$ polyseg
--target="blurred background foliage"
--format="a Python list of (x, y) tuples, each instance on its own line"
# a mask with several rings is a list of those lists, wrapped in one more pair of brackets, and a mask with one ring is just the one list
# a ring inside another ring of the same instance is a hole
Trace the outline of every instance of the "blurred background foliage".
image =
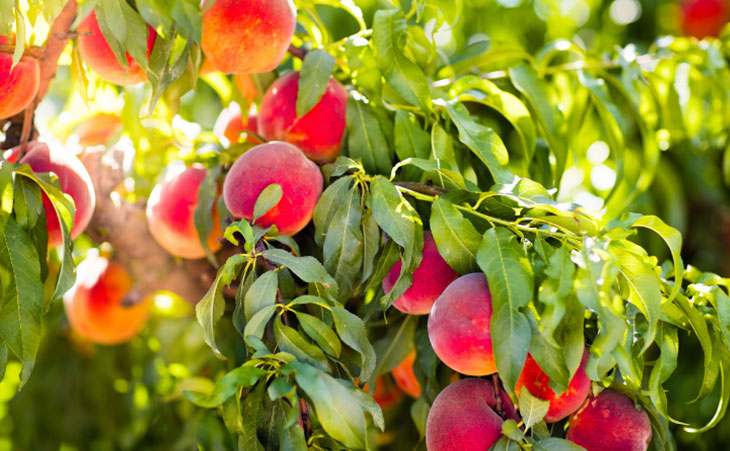
[[(667, 78), (678, 96), (679, 111), (647, 110), (647, 114), (678, 114), (676, 122), (663, 122), (656, 135), (662, 157), (650, 188), (625, 209), (659, 216), (684, 234), (684, 262), (726, 276), (730, 276), (730, 200), (724, 173), (729, 172), (727, 101), (730, 85), (712, 86), (699, 74), (681, 68), (683, 60), (707, 59), (684, 39), (667, 37), (681, 34), (679, 2), (666, 0), (428, 0), (423, 10), (425, 28), (411, 27), (407, 38), (416, 43), (428, 39), (423, 30), (434, 33), (435, 53), (426, 45), (412, 55), (434, 80), (449, 79), (451, 69), (440, 69), (447, 60), (453, 67), (464, 61), (478, 73), (498, 71), (509, 61), (537, 56), (548, 43), (563, 39), (573, 43), (595, 61), (614, 61), (617, 56), (659, 54), (670, 49), (675, 57), (657, 62), (655, 76)], [(33, 377), (17, 396), (19, 366), (10, 362), (0, 385), (0, 449), (93, 449), (228, 449), (234, 446), (217, 412), (198, 409), (184, 399), (180, 382), (195, 384), (194, 375), (213, 377), (221, 369), (217, 360), (211, 358), (189, 305), (169, 294), (157, 296), (154, 317), (143, 333), (126, 346), (108, 347), (94, 346), (77, 339), (70, 332), (59, 303), (44, 324), (45, 335)], [(233, 78), (214, 73), (197, 78), (194, 68), (171, 85), (149, 115), (138, 114), (149, 110), (149, 85), (122, 88), (106, 84), (88, 71), (85, 89), (79, 73), (71, 70), (74, 54), (66, 52), (51, 91), (39, 108), (36, 121), (42, 133), (75, 145), (74, 130), (87, 119), (102, 112), (120, 115), (124, 128), (107, 142), (129, 151), (124, 166), (130, 176), (121, 193), (131, 199), (147, 196), (168, 163), (179, 159), (205, 162), (220, 149), (216, 118), (232, 102), (248, 107)], [(575, 133), (574, 151), (561, 184), (561, 195), (598, 211), (616, 173), (607, 143), (588, 133)], [(697, 343), (680, 337), (680, 365), (667, 384), (671, 417), (692, 424), (703, 424), (713, 414), (719, 392), (696, 404), (686, 404), (695, 394), (696, 381), (702, 378), (702, 354)], [(418, 439), (408, 399), (384, 412), (389, 429), (376, 440), (386, 449), (409, 449)], [(344, 10), (312, 2), (297, 2), (315, 10), (330, 35), (320, 37), (323, 48), (359, 31), (359, 24)], [(730, 434), (730, 417), (705, 434), (690, 434), (673, 425), (679, 449), (726, 449)], [(381, 0), (356, 0), (369, 29), (376, 9), (393, 7), (393, 2)], [(639, 238), (661, 260), (669, 256), (663, 244), (648, 235)], [(730, 54), (730, 34), (727, 29), (716, 56), (726, 62)], [(571, 64), (570, 52), (562, 51), (550, 65)], [(559, 103), (577, 101), (569, 89), (558, 91)], [(256, 86), (263, 90), (274, 76), (256, 76)], [(508, 125), (486, 119), (496, 130), (510, 132)], [(638, 170), (639, 161), (626, 159), (627, 172)], [(288, 56), (282, 67), (296, 67), (301, 63)], [(239, 144), (226, 150), (233, 159), (242, 149)], [(701, 101), (694, 105), (685, 101), (690, 92)], [(44, 37), (42, 19), (33, 32)], [(399, 1), (404, 11), (410, 10), (410, 0)], [(725, 96), (722, 106), (713, 105), (713, 99)], [(76, 251), (81, 258), (85, 248), (83, 241)], [(725, 136), (714, 142), (707, 136)], [(712, 71), (711, 56), (705, 67)]]

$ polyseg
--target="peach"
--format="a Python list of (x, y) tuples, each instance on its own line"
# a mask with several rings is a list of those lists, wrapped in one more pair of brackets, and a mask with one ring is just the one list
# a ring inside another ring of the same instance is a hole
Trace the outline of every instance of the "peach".
[(323, 186), (323, 177), (317, 165), (307, 159), (305, 155), (296, 147), (287, 143), (275, 141), (259, 145), (246, 152), (233, 164), (224, 182), (223, 193), (226, 205), (233, 215), (251, 220), (256, 201), (262, 191), (271, 184), (280, 184), (282, 191), (282, 199), (265, 214), (256, 221), (257, 226), (266, 227), (276, 225), (280, 235), (293, 235), (300, 231), (311, 219), (314, 208), (322, 192)]
[[(28, 144), (27, 152), (20, 162), (22, 164), (29, 164), (33, 172), (52, 172), (56, 174), (60, 183), (62, 191), (72, 197), (76, 208), (73, 225), (70, 232), (71, 238), (75, 238), (81, 234), (90, 222), (95, 206), (95, 193), (91, 179), (86, 169), (78, 158), (61, 147), (54, 146), (50, 149), (47, 143), (33, 142)], [(43, 193), (43, 202), (46, 218), (49, 240), (48, 247), (55, 247), (63, 243), (63, 238), (59, 222), (54, 208), (49, 198)], [(16, 156), (19, 147), (12, 151)]]
[[(148, 201), (146, 214), (150, 232), (158, 243), (171, 254), (182, 258), (195, 259), (205, 257), (205, 252), (200, 242), (199, 236), (194, 224), (194, 213), (198, 203), (198, 189), (209, 171), (201, 165), (195, 165), (180, 172), (172, 173), (168, 178), (154, 188)], [(217, 211), (214, 205), (211, 213), (213, 217), (213, 227), (208, 237), (207, 242), (209, 249), (214, 252), (221, 248), (222, 244), (217, 240), (223, 236)]]
[(505, 419), (519, 420), (512, 403), (504, 390), (495, 386), (492, 381), (475, 378), (467, 378), (451, 384), (438, 395), (430, 409), (426, 425), (426, 446), (429, 451), (486, 451), (497, 442), (502, 435), (501, 428)]
[(526, 387), (533, 396), (550, 402), (548, 411), (544, 418), (546, 422), (550, 423), (558, 421), (575, 412), (584, 402), (590, 392), (591, 380), (585, 375), (585, 365), (589, 352), (585, 350), (578, 369), (569, 383), (567, 390), (559, 396), (549, 387), (549, 377), (542, 370), (532, 356), (528, 354), (525, 364), (516, 384), (515, 390), (518, 396), (522, 387)]
[(259, 89), (255, 82), (250, 74), (236, 74), (234, 77), (234, 81), (236, 86), (243, 98), (250, 102), (255, 101), (260, 95)]
[(233, 0), (216, 0), (208, 10), (204, 10), (201, 49), (216, 69), (225, 73), (258, 73), (270, 71), (276, 68), (284, 57), (294, 33), (296, 22), (296, 9), (290, 0), (248, 0), (244, 2)]
[(684, 2), (681, 6), (681, 26), (685, 35), (692, 36), (700, 39), (710, 36), (719, 36), (725, 24), (730, 18), (730, 9), (726, 0), (691, 0)]
[[(126, 86), (146, 81), (147, 77), (141, 66), (127, 53), (126, 55), (128, 66), (124, 67), (120, 64), (99, 27), (95, 11), (92, 11), (79, 25), (77, 29), (78, 35), (78, 47), (82, 60), (103, 79), (114, 84)], [(147, 47), (146, 54), (148, 59), (152, 51), (156, 38), (156, 33), (154, 29), (148, 26), (148, 34), (146, 40)]]
[(74, 132), (78, 137), (80, 146), (87, 147), (107, 144), (113, 137), (122, 131), (123, 125), (121, 118), (117, 114), (103, 113), (99, 113), (84, 121), (76, 127)]
[(597, 396), (589, 400), (586, 406), (582, 408), (570, 418), (570, 425), (566, 437), (570, 441), (583, 447), (588, 451), (646, 451), (653, 436), (650, 421), (646, 412), (637, 409), (631, 399), (625, 395), (612, 390), (605, 390)]
[(132, 279), (122, 266), (103, 257), (90, 255), (77, 266), (77, 283), (64, 297), (64, 305), (69, 322), (76, 332), (87, 339), (96, 343), (108, 345), (124, 342), (135, 336), (146, 322), (151, 304), (151, 298), (146, 298), (140, 302), (129, 305), (129, 294), (132, 289)]
[(428, 319), (428, 333), (431, 344), (438, 357), (448, 366), (459, 373), (475, 376), (489, 375), (497, 371), (492, 349), (490, 321), (492, 312), (492, 301), (486, 278), (483, 273), (471, 273), (458, 278), (447, 287), (435, 302)]
[(402, 362), (397, 365), (391, 372), (397, 386), (407, 394), (414, 398), (420, 397), (421, 389), (420, 385), (414, 374), (413, 366), (416, 358), (416, 352), (414, 348)]
[[(241, 112), (234, 114), (228, 119), (223, 133), (230, 143), (237, 143), (242, 132), (247, 132), (258, 133), (258, 125), (257, 116), (254, 114), (249, 114), (247, 121), (244, 125)], [(254, 136), (249, 134), (247, 134), (245, 141), (257, 144), (262, 142)]]
[(339, 155), (346, 122), (347, 90), (334, 79), (330, 78), (326, 91), (317, 104), (301, 118), (297, 116), (296, 103), (299, 86), (299, 72), (291, 72), (276, 80), (267, 90), (262, 99), (259, 115), (259, 132), (266, 140), (281, 140), (296, 145), (311, 159), (321, 164), (331, 162)]
[[(440, 255), (433, 237), (432, 233), (427, 231), (424, 235), (423, 257), (418, 267), (413, 274), (413, 281), (411, 285), (393, 304), (397, 309), (405, 313), (419, 315), (428, 314), (436, 300), (451, 282), (457, 279), (458, 275)], [(403, 264), (399, 261), (391, 269), (382, 282), (383, 289), (387, 293), (391, 291), (399, 276)]]
[[(0, 119), (8, 118), (17, 114), (26, 109), (35, 98), (39, 88), (40, 76), (40, 68), (37, 60), (30, 57), (22, 57), (16, 66), (12, 68), (12, 55), (8, 53), (0, 53)], [(10, 41), (6, 36), (0, 36), (0, 45), (9, 45)]]

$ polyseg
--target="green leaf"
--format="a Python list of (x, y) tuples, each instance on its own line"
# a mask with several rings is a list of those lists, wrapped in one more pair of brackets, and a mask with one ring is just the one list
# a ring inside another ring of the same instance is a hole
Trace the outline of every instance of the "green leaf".
[(432, 233), (440, 254), (444, 259), (458, 274), (465, 274), (477, 270), (476, 260), (477, 252), (481, 243), (482, 238), (470, 221), (464, 218), (460, 211), (450, 202), (439, 196), (432, 204), (430, 222)]
[(373, 41), (376, 51), (376, 63), (384, 75), (390, 87), (412, 105), (419, 106), (426, 111), (430, 110), (431, 98), (430, 88), (427, 78), (421, 69), (406, 56), (402, 49), (407, 33), (407, 26), (403, 12), (398, 9), (376, 11), (373, 21)]
[(515, 420), (511, 419), (507, 419), (502, 425), (502, 434), (506, 437), (514, 441), (520, 441), (524, 439), (524, 432), (520, 428)]
[(327, 374), (301, 362), (294, 362), (287, 365), (295, 370), (295, 379), (299, 387), (307, 395), (313, 406), (318, 420), (327, 434), (347, 447), (353, 449), (362, 449), (366, 447), (366, 426), (364, 414), (358, 401), (352, 393), (333, 378)]
[(298, 86), (298, 93), (296, 103), (296, 115), (300, 118), (306, 115), (320, 100), (326, 91), (330, 77), (335, 65), (335, 60), (333, 56), (324, 50), (318, 49), (308, 51), (304, 59), (300, 71)]
[(274, 331), (278, 346), (283, 351), (288, 352), (295, 356), (297, 360), (306, 362), (324, 371), (329, 371), (329, 366), (328, 361), (324, 353), (317, 347), (309, 343), (294, 329), (283, 324), (280, 317), (274, 321)]
[(367, 382), (375, 370), (376, 360), (376, 355), (374, 350), (368, 339), (366, 326), (362, 319), (356, 315), (339, 306), (332, 307), (332, 313), (336, 330), (343, 342), (360, 354), (361, 358), (361, 372), (359, 376), (363, 382)]
[(707, 323), (703, 316), (689, 301), (683, 294), (679, 294), (673, 301), (681, 310), (684, 314), (700, 344), (704, 355), (704, 371), (703, 380), (698, 394), (692, 402), (696, 402), (709, 394), (714, 387), (719, 369), (719, 362), (713, 357), (713, 345)]
[(243, 236), (245, 243), (244, 248), (247, 252), (251, 252), (255, 244), (254, 242), (255, 238), (252, 226), (244, 219), (231, 223), (226, 229), (224, 233), (224, 238), (231, 242), (232, 244), (237, 245), (239, 244), (238, 239), (234, 235), (235, 233), (239, 233)]
[(184, 392), (187, 397), (195, 404), (201, 407), (208, 408), (216, 407), (221, 404), (234, 394), (240, 388), (244, 388), (252, 386), (266, 373), (264, 370), (251, 366), (242, 366), (231, 371), (221, 378), (216, 384), (212, 392), (206, 396), (202, 394), (188, 391)]
[(493, 178), (495, 183), (511, 184), (516, 177), (507, 168), (509, 157), (507, 150), (499, 135), (491, 129), (473, 120), (465, 106), (457, 102), (444, 102), (445, 106), (451, 119), (459, 130), (459, 140), (471, 150), (486, 166)]
[(512, 393), (525, 361), (531, 337), (530, 326), (526, 316), (518, 310), (526, 306), (532, 298), (533, 286), (532, 269), (524, 249), (515, 235), (505, 228), (491, 228), (485, 233), (477, 254), (477, 262), (486, 276), (492, 297), (491, 333), (496, 366), (507, 390)]
[(358, 188), (353, 187), (341, 201), (328, 227), (325, 238), (323, 249), (324, 265), (328, 272), (334, 275), (343, 295), (353, 288), (360, 273), (363, 253), (363, 237), (360, 225), (362, 213)]
[(545, 273), (548, 277), (539, 288), (539, 301), (546, 305), (540, 318), (540, 334), (554, 346), (559, 346), (554, 337), (556, 330), (565, 313), (565, 299), (573, 290), (573, 280), (576, 268), (570, 259), (570, 251), (567, 245), (562, 245), (550, 256)]
[(649, 383), (649, 395), (656, 409), (664, 416), (668, 417), (666, 395), (662, 385), (671, 375), (676, 368), (679, 346), (677, 328), (661, 321), (658, 326), (657, 337), (657, 344), (661, 352), (660, 356), (655, 362), (650, 374)]
[(350, 393), (357, 399), (364, 411), (370, 413), (373, 419), (373, 423), (379, 428), (382, 433), (385, 429), (385, 422), (382, 410), (376, 401), (367, 393), (357, 388), (350, 388)]
[(515, 88), (526, 97), (535, 113), (533, 117), (536, 119), (545, 138), (556, 159), (553, 185), (558, 187), (566, 165), (568, 148), (565, 139), (565, 119), (561, 111), (557, 106), (556, 96), (548, 84), (543, 80), (539, 78), (536, 72), (531, 66), (523, 65), (508, 69), (510, 78)]
[(219, 358), (226, 359), (218, 348), (215, 337), (215, 327), (217, 323), (223, 315), (225, 308), (225, 303), (222, 288), (230, 284), (238, 272), (240, 265), (244, 263), (249, 257), (243, 254), (238, 254), (229, 258), (226, 262), (219, 270), (213, 283), (204, 297), (195, 305), (196, 317), (203, 328), (205, 341)]
[(648, 348), (653, 342), (658, 322), (662, 297), (659, 277), (655, 271), (655, 266), (639, 258), (635, 255), (614, 245), (611, 249), (618, 254), (620, 272), (629, 287), (628, 301), (637, 307), (646, 318), (648, 323), (648, 328), (643, 337), (644, 341), (642, 352)]
[(287, 267), (290, 270), (301, 279), (308, 283), (319, 283), (336, 293), (338, 288), (337, 283), (327, 272), (323, 265), (319, 261), (313, 257), (299, 257), (282, 250), (273, 248), (262, 251), (261, 255), (273, 263)]
[(684, 265), (681, 258), (682, 236), (679, 231), (669, 226), (656, 216), (650, 215), (640, 217), (633, 222), (632, 227), (645, 228), (653, 231), (663, 239), (669, 248), (672, 255), (674, 270), (674, 286), (668, 298), (669, 302), (678, 294), (682, 284)]
[(246, 292), (244, 299), (244, 311), (246, 319), (250, 320), (256, 313), (265, 308), (274, 305), (276, 300), (278, 285), (278, 277), (276, 271), (267, 271), (258, 278), (249, 288)]
[(187, 31), (194, 42), (200, 45), (202, 37), (202, 17), (200, 5), (201, 3), (195, 0), (181, 0), (172, 2), (172, 7), (170, 12), (176, 23), (182, 26), (183, 29)]
[(410, 204), (387, 179), (381, 176), (376, 176), (370, 185), (371, 193), (372, 210), (376, 221), (383, 231), (389, 235), (398, 245), (404, 248), (410, 247), (413, 243), (416, 227), (421, 225), (420, 219)]
[(315, 242), (321, 247), (324, 243), (329, 225), (338, 209), (343, 203), (350, 192), (353, 181), (352, 177), (342, 177), (331, 184), (325, 189), (314, 208), (313, 215), (313, 221), (315, 228)]
[(584, 448), (569, 441), (561, 438), (554, 437), (550, 437), (535, 444), (535, 451), (584, 451)]
[(530, 325), (531, 331), (531, 336), (529, 352), (542, 370), (549, 376), (551, 385), (555, 386), (560, 389), (555, 391), (559, 393), (563, 392), (568, 386), (571, 378), (568, 369), (561, 347), (555, 346), (547, 340), (544, 337), (540, 332), (538, 324), (531, 310), (526, 313)]
[(361, 161), (364, 168), (369, 173), (389, 174), (392, 168), (392, 152), (379, 122), (371, 106), (351, 97), (348, 101), (346, 115), (348, 156)]
[(318, 318), (309, 314), (300, 312), (295, 312), (296, 316), (299, 321), (301, 327), (326, 353), (339, 358), (341, 350), (341, 344), (339, 339), (331, 327)]
[(389, 372), (404, 360), (407, 355), (411, 352), (414, 346), (414, 337), (418, 321), (418, 317), (413, 315), (407, 315), (398, 328), (390, 327), (385, 337), (377, 341), (374, 346), (375, 352), (377, 356), (377, 364), (374, 371), (374, 375), (377, 376)]
[(201, 245), (205, 252), (208, 259), (213, 265), (217, 265), (217, 262), (208, 246), (208, 238), (214, 226), (212, 212), (218, 193), (217, 179), (220, 173), (220, 166), (216, 166), (215, 168), (208, 170), (198, 189), (198, 202), (195, 208), (193, 218), (196, 231)]
[[(410, 115), (403, 110), (397, 110), (395, 116), (394, 141), (396, 154), (401, 161), (411, 158), (419, 158), (424, 159), (428, 158), (430, 150), (430, 136), (428, 132), (422, 130), (412, 115)], [(417, 180), (418, 172), (412, 169), (404, 171), (404, 178), (408, 180)]]
[(256, 312), (246, 323), (243, 333), (245, 340), (249, 345), (254, 346), (249, 338), (249, 337), (253, 337), (260, 339), (263, 337), (266, 327), (269, 321), (273, 316), (276, 311), (277, 306), (273, 304), (264, 307)]
[(548, 411), (550, 405), (550, 401), (540, 399), (532, 395), (526, 387), (522, 387), (518, 398), (520, 415), (524, 423), (525, 430), (529, 429), (544, 418)]
[(0, 282), (2, 287), (0, 303), (0, 338), (20, 361), (23, 365), (20, 381), (21, 387), (25, 384), (33, 370), (41, 336), (41, 321), (43, 306), (43, 287), (39, 257), (30, 239), (13, 217), (7, 217), (3, 232), (0, 237)]
[(297, 423), (296, 425), (281, 429), (279, 434), (280, 450), (283, 451), (304, 451), (308, 450), (303, 430)]
[(281, 185), (274, 183), (272, 183), (262, 190), (258, 197), (254, 206), (254, 223), (279, 203), (283, 195)]
[(261, 444), (257, 436), (257, 430), (260, 412), (264, 409), (264, 396), (266, 392), (266, 383), (260, 382), (242, 399), (241, 412), (241, 434), (239, 437), (239, 451), (264, 451), (264, 447)]

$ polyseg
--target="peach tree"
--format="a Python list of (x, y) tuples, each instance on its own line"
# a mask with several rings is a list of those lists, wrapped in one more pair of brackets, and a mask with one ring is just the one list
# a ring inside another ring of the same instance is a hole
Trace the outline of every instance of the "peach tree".
[[(48, 440), (84, 447), (94, 439), (109, 448), (200, 447), (204, 449), (384, 449), (405, 446), (434, 450), (675, 449), (677, 434), (708, 432), (723, 419), (730, 397), (730, 303), (728, 279), (683, 261), (681, 219), (665, 213), (682, 194), (666, 176), (667, 162), (684, 152), (712, 161), (708, 168), (730, 180), (729, 34), (706, 38), (663, 36), (627, 40), (625, 29), (605, 30), (602, 40), (584, 38), (600, 13), (614, 11), (599, 1), (582, 25), (548, 9), (444, 0), (373, 2), (314, 0), (90, 0), (0, 1), (0, 136), (5, 153), (0, 165), (0, 368), (6, 369), (0, 390), (19, 391), (9, 408), (18, 424), (46, 425), (42, 411), (56, 405), (45, 390), (66, 386), (68, 414)], [(696, 402), (713, 403), (710, 419), (688, 422), (668, 384), (677, 367), (696, 360), (679, 343), (692, 343), (701, 353), (701, 378), (691, 381)], [(685, 15), (684, 33), (700, 37), (710, 28)], [(68, 379), (85, 375), (114, 392), (84, 388)], [(10, 442), (29, 447), (42, 438), (14, 431)]]

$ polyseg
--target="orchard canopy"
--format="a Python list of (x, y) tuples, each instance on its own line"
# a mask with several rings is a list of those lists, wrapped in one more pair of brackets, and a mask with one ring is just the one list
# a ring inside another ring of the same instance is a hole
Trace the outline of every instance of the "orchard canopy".
[(0, 450), (242, 450), (616, 451), (727, 449), (730, 433), (730, 268), (730, 20), (727, 0), (0, 0)]

